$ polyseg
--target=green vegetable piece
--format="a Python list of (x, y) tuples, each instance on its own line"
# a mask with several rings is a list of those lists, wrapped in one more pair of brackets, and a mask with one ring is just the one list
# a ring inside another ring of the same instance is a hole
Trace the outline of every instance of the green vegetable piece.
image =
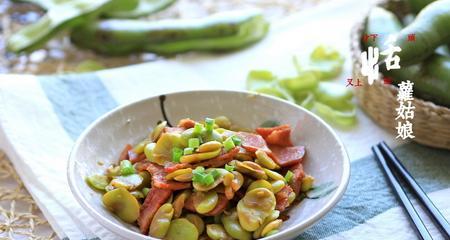
[(344, 59), (338, 51), (331, 47), (320, 45), (314, 49), (310, 56), (310, 61), (302, 68), (298, 63), (298, 59), (294, 58), (294, 64), (299, 74), (306, 72), (313, 73), (317, 79), (322, 80), (326, 80), (335, 78), (341, 74), (344, 62)]
[(243, 229), (239, 222), (238, 215), (236, 211), (237, 210), (233, 210), (229, 215), (224, 214), (221, 219), (223, 226), (225, 230), (233, 239), (244, 240), (248, 240), (252, 239), (251, 233)]
[(131, 162), (128, 160), (122, 160), (120, 163), (120, 169), (121, 175), (125, 176), (126, 175), (134, 174), (135, 173), (135, 169)]
[(206, 227), (207, 236), (213, 240), (226, 240), (230, 239), (225, 230), (220, 224), (208, 224)]
[(242, 142), (242, 141), (239, 137), (235, 136), (232, 136), (231, 138), (235, 146), (240, 146)]
[(231, 165), (226, 164), (224, 167), (227, 171), (231, 172), (235, 170), (234, 169), (235, 167)]
[[(197, 138), (191, 138), (188, 140), (188, 144), (189, 148), (198, 148), (200, 144), (200, 140)], [(200, 130), (199, 134), (201, 132)]]
[[(153, 149), (153, 158), (152, 162), (162, 165), (166, 162), (168, 161), (172, 161), (173, 159), (173, 149), (176, 148), (180, 150), (181, 156), (183, 152), (182, 149), (186, 146), (187, 142), (183, 139), (181, 135), (177, 133), (164, 133), (162, 134), (161, 134), (154, 148)], [(174, 150), (177, 151), (179, 150)]]
[(367, 19), (365, 34), (378, 34), (375, 40), (371, 39), (366, 42), (366, 47), (370, 46), (374, 47), (378, 47), (381, 51), (386, 48), (385, 44), (390, 35), (397, 33), (402, 29), (402, 25), (396, 15), (389, 11), (383, 8), (379, 7), (375, 7), (371, 9)]
[(223, 143), (224, 148), (226, 152), (230, 151), (231, 149), (235, 148), (235, 145), (233, 140), (232, 137), (230, 137), (226, 139)]
[(333, 182), (327, 182), (315, 187), (314, 187), (306, 193), (306, 197), (310, 199), (317, 199), (325, 196), (329, 194), (334, 191), (337, 187), (335, 183)]
[(149, 235), (156, 238), (164, 238), (169, 229), (174, 212), (174, 210), (172, 204), (168, 203), (166, 203), (161, 206), (157, 211), (154, 216), (151, 222), (149, 230)]
[(290, 183), (291, 179), (292, 181), (293, 176), (294, 176), (292, 171), (288, 170), (284, 178), (286, 183)]
[(284, 78), (279, 80), (279, 85), (288, 90), (291, 94), (301, 92), (314, 90), (317, 86), (319, 82), (315, 73), (310, 71), (300, 71), (296, 77), (288, 78)]
[(180, 159), (183, 155), (183, 150), (181, 148), (175, 147), (172, 150), (172, 161), (178, 163), (180, 162)]
[(353, 104), (348, 104), (351, 99), (352, 99), (353, 95), (352, 91), (348, 88), (343, 85), (335, 83), (325, 82), (320, 82), (317, 89), (315, 91), (315, 96), (316, 100), (322, 103), (334, 108), (338, 110), (347, 110), (355, 108)]
[(203, 124), (199, 123), (195, 123), (194, 127), (193, 134), (198, 136), (199, 135), (203, 132), (204, 128)]
[[(434, 53), (435, 49), (442, 45), (450, 42), (450, 33), (448, 24), (450, 21), (450, 0), (440, 0), (431, 3), (421, 10), (414, 21), (399, 32), (395, 36), (397, 40), (394, 44), (402, 49), (400, 52), (396, 52), (396, 54), (401, 60), (401, 67), (409, 66), (421, 62)], [(416, 37), (415, 41), (408, 41), (408, 36), (414, 33)]]
[(294, 100), (291, 96), (286, 90), (279, 86), (278, 81), (277, 83), (276, 78), (271, 72), (262, 70), (254, 70), (250, 71), (247, 77), (247, 88), (248, 90), (269, 95), (281, 98), (289, 101), (294, 102)]
[(269, 24), (259, 12), (255, 11), (246, 11), (242, 11), (224, 12), (215, 14), (202, 19), (182, 20), (175, 19), (171, 20), (150, 21), (136, 20), (104, 20), (91, 24), (87, 24), (78, 27), (71, 32), (71, 41), (81, 47), (87, 48), (101, 53), (111, 55), (126, 55), (135, 52), (152, 52), (157, 54), (168, 55), (192, 51), (215, 51), (236, 50), (257, 42), (265, 36), (268, 30)]
[(109, 18), (136, 18), (146, 16), (160, 11), (170, 6), (177, 1), (175, 0), (139, 0), (137, 4), (134, 8), (128, 10), (124, 9), (116, 9), (113, 11), (109, 11), (104, 13), (103, 15)]
[(98, 190), (105, 191), (106, 186), (109, 184), (109, 181), (107, 176), (101, 175), (94, 175), (86, 178), (86, 180), (89, 185), (90, 186), (96, 190)]
[(193, 154), (194, 150), (194, 148), (192, 148), (188, 147), (190, 148), (185, 148), (183, 151), (183, 155), (186, 155)]
[(137, 199), (141, 199), (145, 198), (145, 197), (141, 191), (133, 191), (129, 193), (132, 195)]
[(212, 132), (214, 128), (215, 120), (210, 118), (206, 118), (205, 121), (205, 128), (207, 132)]
[(199, 236), (199, 233), (195, 225), (193, 224), (188, 220), (184, 218), (180, 218), (173, 220), (170, 225), (169, 229), (164, 239), (167, 240), (181, 240), (179, 239), (188, 240), (197, 240)]
[(128, 223), (132, 223), (136, 221), (139, 215), (140, 206), (138, 202), (134, 196), (124, 188), (118, 188), (108, 192), (103, 195), (102, 200), (105, 207), (112, 212), (117, 216), (124, 221)]
[(322, 117), (328, 121), (342, 127), (351, 126), (355, 125), (357, 121), (356, 116), (356, 110), (348, 111), (342, 112), (344, 111), (339, 111), (335, 110), (329, 106), (318, 102), (315, 102), (314, 107), (315, 111)]
[(53, 6), (43, 17), (36, 22), (24, 27), (12, 35), (7, 41), (7, 50), (17, 53), (22, 52), (30, 52), (41, 47), (43, 45), (56, 34), (65, 29), (73, 27), (84, 23), (94, 16), (98, 14), (100, 10), (113, 0), (75, 0), (62, 4)]

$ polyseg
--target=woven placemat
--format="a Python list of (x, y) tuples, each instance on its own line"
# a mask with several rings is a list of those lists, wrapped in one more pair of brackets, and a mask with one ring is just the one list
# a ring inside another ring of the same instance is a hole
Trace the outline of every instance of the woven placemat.
[[(75, 71), (80, 64), (88, 59), (100, 63), (106, 68), (118, 67), (126, 65), (158, 60), (160, 58), (153, 54), (136, 54), (123, 57), (109, 57), (97, 55), (90, 51), (77, 48), (73, 46), (65, 33), (50, 41), (45, 48), (33, 52), (25, 55), (16, 55), (6, 52), (5, 47), (5, 39), (18, 29), (29, 23), (37, 20), (44, 12), (32, 4), (20, 3), (12, 3), (11, 0), (2, 0), (0, 3), (0, 73), (16, 73), (49, 74)], [(206, 16), (216, 12), (234, 9), (257, 8), (262, 9), (265, 16), (270, 20), (276, 19), (316, 4), (322, 0), (300, 0), (296, 1), (288, 0), (179, 0), (166, 10), (147, 18), (151, 20), (156, 19), (179, 18), (196, 18)]]
[(42, 215), (32, 198), (26, 190), (23, 184), (7, 157), (3, 152), (0, 152), (0, 239), (33, 239), (38, 240), (51, 239), (55, 239), (56, 236), (48, 223)]

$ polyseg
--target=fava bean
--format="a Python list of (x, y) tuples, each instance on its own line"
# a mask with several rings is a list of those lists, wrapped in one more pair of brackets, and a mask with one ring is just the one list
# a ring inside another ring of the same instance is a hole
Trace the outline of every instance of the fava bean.
[(218, 194), (214, 191), (210, 191), (208, 192), (197, 192), (193, 193), (193, 201), (195, 209), (198, 213), (203, 214), (207, 213), (214, 209), (217, 204), (219, 199)]
[(102, 200), (105, 207), (125, 222), (132, 223), (136, 221), (139, 215), (140, 206), (138, 202), (134, 196), (124, 188), (118, 188), (108, 192), (103, 195)]
[(149, 235), (156, 238), (164, 238), (164, 237), (169, 229), (174, 212), (174, 210), (171, 203), (166, 203), (161, 206), (155, 214), (151, 222), (149, 231)]
[(200, 235), (201, 234), (202, 234), (205, 228), (205, 226), (204, 222), (200, 216), (196, 214), (188, 214), (184, 217), (188, 220), (193, 224), (195, 225)]
[(238, 172), (249, 175), (255, 178), (260, 179), (267, 179), (267, 176), (265, 172), (261, 166), (256, 163), (248, 161), (241, 162), (239, 161), (235, 161), (236, 169)]
[(276, 181), (271, 182), (272, 190), (274, 193), (278, 193), (286, 184), (285, 181), (280, 180), (276, 180)]
[(234, 210), (228, 215), (224, 214), (221, 219), (225, 230), (232, 238), (240, 240), (250, 240), (251, 238), (251, 233), (243, 229), (240, 224), (239, 221), (237, 212)]
[(265, 188), (256, 188), (246, 193), (244, 197), (238, 202), (237, 207), (237, 211), (240, 223), (243, 228), (248, 231), (255, 231), (261, 224), (266, 217), (270, 215), (275, 208), (276, 201), (273, 192)]
[(253, 181), (249, 186), (247, 189), (247, 192), (257, 188), (265, 188), (271, 191), (273, 191), (273, 189), (272, 184), (265, 180), (259, 179), (260, 180)]
[(109, 180), (107, 176), (101, 175), (94, 175), (86, 178), (87, 183), (96, 190), (106, 191), (105, 190), (106, 186), (109, 184)]
[(231, 240), (231, 239), (227, 234), (224, 228), (219, 224), (209, 224), (206, 226), (206, 230), (208, 237), (214, 240)]
[(182, 212), (186, 199), (191, 195), (191, 191), (189, 190), (184, 190), (184, 191), (178, 194), (175, 198), (173, 202), (174, 214), (174, 218), (178, 218), (181, 216)]
[(261, 166), (271, 170), (280, 168), (267, 154), (267, 153), (261, 150), (257, 150), (255, 153), (255, 154), (257, 158), (255, 162)]
[(181, 240), (179, 239), (188, 240), (197, 240), (199, 235), (198, 231), (195, 225), (193, 224), (188, 220), (184, 218), (180, 218), (173, 220), (170, 225), (169, 229), (164, 239), (167, 240)]
[(129, 174), (131, 175), (122, 176), (118, 176), (113, 179), (112, 180), (110, 183), (113, 187), (118, 188), (124, 188), (130, 191), (133, 190), (134, 190), (141, 186), (143, 181), (143, 177), (141, 175), (137, 174)]

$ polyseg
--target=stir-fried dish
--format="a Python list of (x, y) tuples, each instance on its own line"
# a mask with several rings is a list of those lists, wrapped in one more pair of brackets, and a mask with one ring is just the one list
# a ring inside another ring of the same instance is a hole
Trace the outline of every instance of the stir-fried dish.
[(287, 209), (295, 202), (301, 200), (303, 194), (312, 187), (314, 179), (304, 173), (302, 162), (305, 154), (305, 147), (293, 145), (290, 138), (291, 130), (289, 125), (256, 128), (254, 132), (238, 130), (233, 126), (228, 118), (222, 116), (214, 119), (208, 117), (202, 122), (197, 122), (188, 118), (180, 120), (177, 127), (169, 127), (166, 122), (159, 123), (146, 139), (134, 146), (127, 145), (120, 155), (117, 165), (109, 166), (104, 174), (91, 176), (86, 179), (90, 186), (105, 193), (102, 198), (103, 205), (123, 221), (137, 225), (142, 233), (156, 238), (172, 240), (221, 239), (258, 239), (277, 233), (284, 220), (288, 219)]

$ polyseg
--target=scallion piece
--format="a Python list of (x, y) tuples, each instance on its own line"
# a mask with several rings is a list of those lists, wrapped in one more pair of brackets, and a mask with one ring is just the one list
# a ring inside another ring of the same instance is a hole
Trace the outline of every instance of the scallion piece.
[(207, 186), (212, 184), (213, 182), (214, 184), (214, 178), (212, 174), (206, 174), (206, 176), (205, 174), (203, 178), (203, 182), (202, 184)]
[(240, 146), (242, 141), (239, 137), (235, 136), (232, 136), (232, 140), (235, 145), (236, 146)]
[(228, 165), (227, 163), (225, 166), (225, 170), (229, 171), (230, 172), (234, 171), (234, 168), (236, 168), (232, 165)]
[(183, 153), (183, 155), (186, 155), (193, 154), (194, 150), (194, 148), (188, 147), (189, 148), (184, 148)]
[(135, 173), (135, 169), (132, 164), (129, 160), (122, 160), (120, 163), (120, 171), (121, 175), (128, 175), (133, 174)]
[(232, 137), (228, 137), (223, 143), (224, 148), (226, 152), (227, 152), (235, 147), (234, 141), (233, 141)]
[(210, 118), (206, 118), (205, 121), (205, 127), (207, 132), (212, 132), (214, 128), (215, 120)]
[(191, 148), (198, 148), (200, 144), (200, 139), (198, 138), (190, 138), (188, 141), (188, 147)]
[(196, 136), (200, 135), (203, 130), (204, 127), (203, 126), (201, 123), (195, 123), (193, 133), (194, 136)]
[(180, 159), (183, 155), (183, 150), (181, 148), (175, 147), (172, 150), (172, 161), (178, 163), (180, 162)]
[(284, 178), (286, 179), (284, 180), (288, 183), (290, 183), (291, 179), (292, 181), (293, 175), (294, 175), (292, 171), (288, 170)]

